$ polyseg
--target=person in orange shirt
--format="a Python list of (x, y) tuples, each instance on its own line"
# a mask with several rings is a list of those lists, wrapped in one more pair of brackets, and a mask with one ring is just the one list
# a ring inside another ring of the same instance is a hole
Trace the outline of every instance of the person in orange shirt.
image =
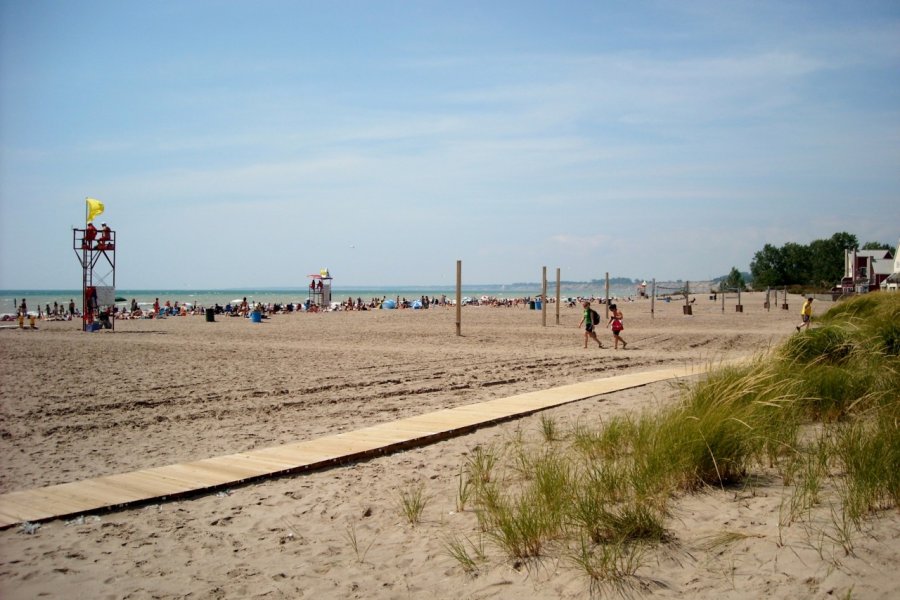
[(99, 250), (109, 250), (113, 249), (112, 239), (111, 234), (111, 229), (106, 223), (102, 223), (100, 231), (98, 247)]
[(93, 249), (93, 243), (96, 238), (97, 234), (97, 230), (93, 223), (89, 222), (85, 230), (82, 247), (84, 249)]

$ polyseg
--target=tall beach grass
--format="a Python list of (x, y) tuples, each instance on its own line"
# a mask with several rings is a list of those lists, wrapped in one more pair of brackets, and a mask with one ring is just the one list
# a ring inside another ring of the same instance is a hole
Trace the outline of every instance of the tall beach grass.
[[(506, 453), (494, 447), (476, 449), (466, 465), (465, 480), (472, 483), (469, 501), (474, 505), (482, 531), (511, 559), (536, 558), (549, 552), (562, 553), (588, 577), (592, 586), (598, 583), (621, 584), (624, 578), (637, 576), (646, 546), (671, 539), (666, 524), (671, 500), (682, 494), (743, 484), (751, 475), (773, 469), (792, 491), (785, 523), (795, 521), (820, 502), (826, 479), (840, 492), (838, 521), (859, 528), (873, 512), (900, 505), (900, 295), (871, 294), (838, 304), (816, 320), (813, 329), (792, 336), (782, 346), (743, 365), (720, 368), (695, 385), (685, 388), (679, 401), (669, 408), (614, 418), (594, 426), (580, 421), (568, 436), (549, 418), (542, 418), (542, 438), (536, 450), (527, 450), (519, 442), (515, 452)], [(504, 469), (504, 460), (515, 463)]]

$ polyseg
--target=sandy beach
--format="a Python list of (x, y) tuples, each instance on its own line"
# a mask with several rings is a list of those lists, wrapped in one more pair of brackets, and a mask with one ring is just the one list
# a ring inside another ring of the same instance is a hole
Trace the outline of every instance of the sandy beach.
[[(38, 331), (0, 329), (0, 397), (2, 401), (0, 492), (9, 492), (306, 440), (433, 411), (617, 374), (674, 365), (700, 364), (761, 353), (793, 333), (801, 302), (794, 296), (787, 311), (763, 308), (764, 293), (742, 294), (744, 312), (698, 295), (691, 317), (682, 313), (682, 304), (658, 302), (652, 319), (649, 300), (623, 303), (628, 350), (613, 350), (610, 330), (599, 331), (605, 349), (582, 348), (581, 309), (562, 307), (559, 326), (554, 305), (548, 306), (546, 328), (539, 312), (522, 308), (464, 307), (461, 337), (455, 335), (455, 308), (275, 315), (258, 325), (241, 318), (218, 317), (214, 324), (200, 316), (117, 322), (115, 332), (81, 333), (73, 322), (40, 322)], [(460, 467), (476, 445), (502, 445), (516, 435), (540, 440), (540, 416), (534, 415), (429, 445), (322, 470), (248, 484), (210, 494), (42, 523), (31, 534), (16, 526), (0, 532), (0, 598), (88, 598), (576, 598), (590, 595), (586, 577), (557, 554), (524, 566), (510, 560), (485, 540), (485, 561), (476, 575), (467, 574), (445, 548), (451, 534), (476, 540), (480, 534), (472, 510), (456, 511)], [(827, 502), (811, 513), (809, 523), (779, 527), (779, 510), (787, 493), (778, 478), (761, 475), (739, 489), (712, 489), (677, 499), (668, 526), (674, 539), (647, 555), (635, 596), (719, 598), (894, 598), (897, 565), (900, 561), (900, 518), (896, 511), (881, 515), (869, 531), (856, 533), (850, 555), (828, 535), (831, 519)], [(581, 401), (543, 412), (565, 429), (675, 401), (678, 387), (664, 382)], [(420, 484), (429, 498), (420, 524), (409, 525), (398, 507), (400, 492)], [(710, 544), (721, 532), (741, 532), (734, 544)]]

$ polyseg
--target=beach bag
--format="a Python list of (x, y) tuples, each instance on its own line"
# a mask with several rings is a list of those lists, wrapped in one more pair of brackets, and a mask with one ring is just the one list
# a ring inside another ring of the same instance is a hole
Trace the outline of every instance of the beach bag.
[(614, 332), (618, 332), (623, 331), (624, 327), (620, 319), (614, 319), (612, 325), (612, 331)]
[(590, 313), (591, 321), (593, 325), (598, 325), (600, 321), (600, 317), (599, 313), (595, 310), (591, 308)]

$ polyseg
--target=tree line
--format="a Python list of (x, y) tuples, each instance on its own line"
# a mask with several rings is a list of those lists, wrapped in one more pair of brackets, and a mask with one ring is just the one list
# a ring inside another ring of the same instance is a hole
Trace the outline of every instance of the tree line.
[[(838, 284), (844, 275), (844, 251), (859, 248), (858, 240), (856, 236), (846, 232), (839, 232), (826, 239), (817, 239), (806, 245), (789, 242), (780, 247), (767, 244), (760, 251), (756, 252), (750, 266), (754, 287), (758, 289), (775, 286), (790, 285), (806, 285), (829, 289)], [(879, 249), (891, 250), (891, 245), (877, 242), (869, 242), (863, 245), (862, 250)]]

